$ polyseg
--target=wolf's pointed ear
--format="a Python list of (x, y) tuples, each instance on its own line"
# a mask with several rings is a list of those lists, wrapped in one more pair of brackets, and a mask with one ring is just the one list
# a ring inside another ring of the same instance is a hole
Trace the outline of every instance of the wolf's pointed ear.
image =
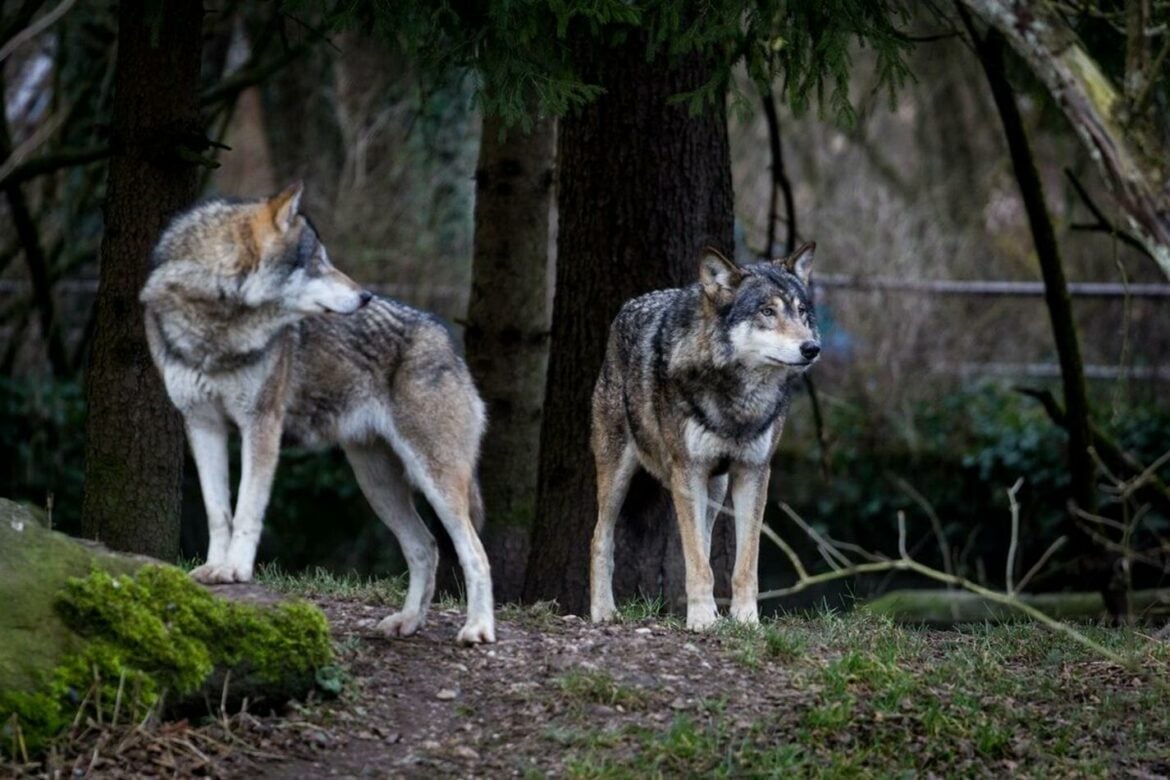
[(700, 260), (699, 276), (701, 286), (705, 294), (718, 305), (729, 303), (744, 276), (743, 271), (731, 261), (714, 248), (708, 247), (703, 250)]
[(275, 226), (281, 232), (285, 232), (291, 228), (298, 212), (300, 202), (303, 191), (303, 184), (300, 180), (287, 187), (268, 201), (268, 207), (272, 215)]
[(811, 267), (816, 248), (816, 242), (807, 242), (802, 245), (788, 257), (774, 261), (777, 265), (782, 265), (789, 271), (793, 273), (807, 286), (811, 276)]

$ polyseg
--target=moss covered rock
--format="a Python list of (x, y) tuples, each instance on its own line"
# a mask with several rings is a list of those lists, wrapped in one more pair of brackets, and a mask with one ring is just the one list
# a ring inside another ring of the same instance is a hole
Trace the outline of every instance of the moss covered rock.
[(148, 709), (179, 706), (208, 698), (218, 703), (225, 683), (233, 701), (242, 697), (286, 700), (306, 693), (313, 685), (315, 674), (333, 661), (327, 623), (321, 611), (304, 602), (240, 603), (217, 597), (187, 577), (181, 570), (142, 557), (120, 555), (46, 529), (31, 510), (0, 498), (0, 751), (10, 744), (17, 731), (31, 750), (69, 724), (80, 709), (104, 708), (107, 718), (116, 704), (123, 716), (141, 718)]

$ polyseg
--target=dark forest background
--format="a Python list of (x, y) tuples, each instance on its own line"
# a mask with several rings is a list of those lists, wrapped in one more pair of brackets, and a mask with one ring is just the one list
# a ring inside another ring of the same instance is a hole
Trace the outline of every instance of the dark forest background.
[[(1130, 587), (1165, 586), (1170, 548), (1170, 481), (1170, 291), (1165, 274), (1114, 200), (1098, 166), (1037, 68), (959, 6), (874, 4), (876, 17), (839, 30), (791, 21), (790, 40), (774, 32), (771, 67), (726, 55), (732, 31), (686, 48), (660, 41), (672, 4), (648, 4), (640, 20), (600, 12), (520, 21), (470, 14), (395, 16), (382, 5), (223, 1), (205, 4), (198, 41), (199, 80), (175, 115), (197, 117), (176, 149), (190, 195), (263, 197), (298, 179), (307, 184), (304, 205), (341, 269), (374, 289), (442, 316), (462, 343), (493, 411), (482, 471), (490, 516), (485, 534), (504, 599), (558, 596), (571, 609), (577, 581), (544, 572), (585, 556), (593, 477), (581, 420), (613, 307), (638, 292), (693, 280), (697, 244), (718, 242), (742, 263), (782, 254), (796, 241), (817, 240), (816, 288), (825, 354), (795, 402), (774, 468), (767, 522), (793, 540), (804, 538), (781, 509), (781, 501), (821, 533), (867, 550), (894, 553), (896, 513), (905, 512), (916, 557), (989, 586), (1001, 586), (1011, 523), (1006, 490), (1020, 478), (1021, 569), (1029, 568), (1062, 532), (1077, 536), (1031, 583), (1036, 590), (1093, 589), (1123, 567)], [(81, 535), (87, 482), (87, 375), (100, 329), (99, 268), (121, 131), (116, 84), (129, 3), (71, 2), (57, 21), (27, 35), (45, 3), (3, 2), (3, 119), (0, 144), (0, 495), (50, 507), (56, 528)], [(289, 450), (282, 457), (259, 558), (292, 570), (315, 566), (380, 576), (404, 570), (393, 539), (368, 508), (340, 454)], [(1129, 101), (1123, 127), (1164, 163), (1170, 111), (1168, 4), (1152, 1), (1050, 4)], [(1069, 436), (1043, 398), (1076, 411), (1041, 280), (1052, 284), (994, 90), (996, 63), (1024, 134), (1070, 298), (1095, 461), (1070, 453)], [(647, 485), (627, 531), (637, 561), (624, 588), (650, 595), (672, 586), (669, 513)], [(194, 467), (182, 471), (180, 551), (187, 560), (203, 554), (206, 533)], [(891, 576), (803, 594), (778, 606), (843, 602), (910, 582)], [(144, 57), (176, 21), (173, 4), (141, 3)], [(535, 79), (541, 35), (569, 53), (562, 72)], [(765, 545), (760, 587), (780, 587), (794, 577), (781, 556)], [(1144, 489), (1119, 497), (1105, 488), (1154, 464)], [(832, 65), (818, 76), (799, 60), (776, 62), (804, 45)], [(518, 64), (499, 50), (501, 30), (534, 47)], [(134, 408), (140, 397), (102, 389), (105, 406)], [(157, 218), (130, 203), (116, 217), (142, 226)], [(475, 61), (452, 54), (470, 39), (487, 52)], [(177, 459), (176, 448), (143, 448), (147, 459)], [(1109, 522), (1070, 516), (1069, 499)], [(579, 293), (572, 322), (553, 313)], [(105, 428), (103, 442), (140, 432)]]

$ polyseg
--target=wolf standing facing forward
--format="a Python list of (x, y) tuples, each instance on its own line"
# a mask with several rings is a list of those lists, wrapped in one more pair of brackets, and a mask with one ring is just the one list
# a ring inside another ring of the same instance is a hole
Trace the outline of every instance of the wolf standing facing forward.
[[(266, 200), (205, 202), (176, 217), (164, 231), (152, 257), (152, 271), (141, 294), (150, 351), (173, 403), (181, 413), (198, 471), (208, 519), (210, 542), (206, 562), (191, 573), (203, 583), (249, 582), (283, 436), (306, 445), (341, 444), (370, 505), (398, 539), (409, 567), (409, 588), (401, 611), (383, 619), (377, 628), (389, 636), (410, 636), (423, 622), (433, 595), (438, 555), (435, 541), (412, 506), (412, 486), (423, 493), (452, 539), (467, 583), (468, 620), (457, 636), (463, 644), (495, 641), (490, 568), (476, 529), (483, 510), (474, 472), (485, 421), (483, 404), (443, 325), (431, 316), (394, 301), (373, 296), (333, 266), (312, 225), (298, 211), (302, 188), (299, 183)], [(242, 473), (235, 511), (231, 511), (227, 443), (229, 420), (242, 434)]]
[(615, 610), (612, 587), (614, 528), (631, 479), (639, 464), (670, 489), (678, 519), (686, 569), (687, 627), (698, 630), (710, 627), (717, 617), (709, 559), (712, 529), (729, 486), (734, 506), (736, 548), (731, 616), (743, 622), (757, 622), (759, 536), (769, 477), (769, 463), (779, 441), (791, 393), (791, 383), (817, 359), (821, 348), (808, 286), (815, 244), (807, 243), (788, 258), (740, 268), (710, 248), (701, 257), (699, 283), (686, 288), (653, 292), (627, 302), (613, 321), (606, 355), (592, 400), (592, 445), (596, 461), (599, 515), (593, 536), (591, 562), (591, 616), (594, 621), (610, 620)]

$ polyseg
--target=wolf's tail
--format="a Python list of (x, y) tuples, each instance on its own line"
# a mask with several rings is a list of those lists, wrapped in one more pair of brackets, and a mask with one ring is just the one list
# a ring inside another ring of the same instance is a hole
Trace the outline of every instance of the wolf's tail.
[(471, 480), (469, 491), (469, 510), (471, 522), (477, 533), (482, 532), (485, 520), (485, 512), (481, 493), (477, 477)]

